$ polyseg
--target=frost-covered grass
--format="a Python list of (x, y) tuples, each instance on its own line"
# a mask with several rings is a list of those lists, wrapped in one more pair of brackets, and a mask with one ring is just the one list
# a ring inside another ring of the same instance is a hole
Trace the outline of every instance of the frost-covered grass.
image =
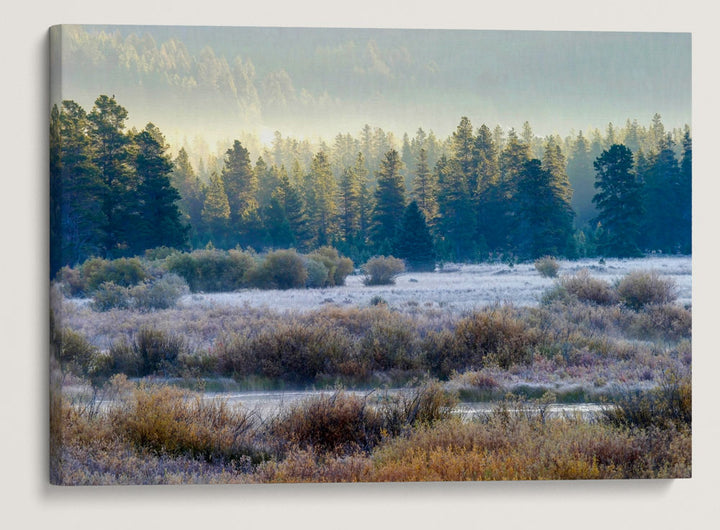
[[(532, 264), (507, 265), (493, 264), (448, 266), (446, 272), (401, 274), (395, 286), (363, 286), (361, 276), (349, 276), (346, 286), (317, 290), (256, 291), (187, 296), (178, 307), (145, 312), (125, 308), (99, 312), (83, 301), (65, 299), (54, 289), (53, 378), (56, 384), (51, 407), (51, 458), (53, 482), (69, 484), (212, 483), (244, 482), (458, 480), (673, 477), (690, 476), (691, 260), (685, 256), (630, 260), (560, 262), (559, 279), (543, 278)], [(591, 288), (617, 292), (616, 282), (634, 272), (649, 271), (673, 285), (677, 299), (658, 298), (649, 303), (627, 304), (621, 296), (591, 297), (580, 288), (592, 277)], [(605, 397), (618, 403), (614, 413), (587, 423), (580, 415), (562, 419), (553, 403), (584, 403)], [(249, 394), (229, 392), (253, 388), (326, 389), (324, 393)], [(146, 385), (149, 378), (195, 388), (221, 391), (211, 396)], [(451, 414), (449, 394), (465, 402), (492, 401), (491, 405), (460, 407), (481, 413)], [(149, 374), (131, 393), (122, 373)], [(409, 382), (414, 389), (386, 392), (380, 389), (402, 387)], [(333, 392), (338, 384), (362, 391)], [(434, 388), (430, 394), (412, 393), (421, 388)], [(508, 391), (520, 397), (505, 401)]]
[[(458, 314), (496, 303), (511, 303), (516, 306), (537, 306), (541, 293), (554, 284), (554, 279), (541, 276), (532, 263), (510, 266), (503, 264), (444, 265), (447, 272), (440, 271), (429, 273), (405, 273), (398, 276), (393, 286), (365, 286), (363, 274), (347, 276), (344, 286), (321, 289), (268, 290), (246, 289), (231, 293), (191, 294), (181, 299), (180, 306), (187, 308), (199, 306), (208, 308), (221, 306), (266, 308), (278, 311), (312, 310), (329, 305), (345, 307), (369, 305), (374, 297), (381, 297), (392, 308), (410, 313), (426, 309), (435, 309)], [(662, 256), (637, 259), (606, 259), (603, 264), (596, 259), (587, 259), (572, 261), (560, 260), (559, 276), (570, 275), (587, 268), (594, 277), (612, 282), (633, 271), (654, 270), (661, 276), (675, 280), (678, 290), (678, 303), (686, 305), (691, 303), (691, 258)]]

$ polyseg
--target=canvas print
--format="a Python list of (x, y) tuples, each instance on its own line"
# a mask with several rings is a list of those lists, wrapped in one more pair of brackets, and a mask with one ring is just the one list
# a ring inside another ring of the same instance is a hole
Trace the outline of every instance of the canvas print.
[(690, 33), (61, 25), (50, 28), (50, 483), (60, 485), (171, 484), (682, 478), (691, 477), (692, 225), (691, 37)]

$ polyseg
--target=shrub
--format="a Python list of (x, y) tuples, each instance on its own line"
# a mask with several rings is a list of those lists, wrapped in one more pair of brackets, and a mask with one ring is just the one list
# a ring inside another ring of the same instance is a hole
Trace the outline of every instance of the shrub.
[(134, 350), (139, 357), (141, 364), (143, 375), (154, 373), (161, 370), (167, 370), (174, 366), (176, 360), (183, 351), (185, 347), (183, 338), (178, 336), (172, 336), (163, 331), (149, 328), (141, 328), (134, 338)]
[(95, 290), (91, 307), (97, 311), (108, 311), (112, 309), (126, 309), (130, 307), (131, 301), (130, 292), (128, 288), (118, 285), (113, 282), (104, 282)]
[(455, 333), (459, 342), (462, 346), (461, 355), (458, 360), (465, 363), (465, 368), (480, 368), (489, 361), (496, 362), (500, 367), (505, 369), (515, 364), (527, 363), (531, 361), (533, 348), (540, 342), (536, 332), (531, 329), (508, 308), (503, 307), (483, 310), (461, 320), (456, 327)]
[(253, 418), (250, 414), (228, 406), (223, 400), (203, 400), (201, 396), (171, 386), (147, 386), (141, 385), (134, 392), (131, 399), (112, 413), (112, 420), (116, 430), (140, 450), (149, 450), (157, 454), (184, 455), (209, 461), (222, 461), (243, 460), (252, 454), (250, 436), (255, 427)]
[(676, 289), (675, 282), (671, 279), (662, 279), (656, 271), (635, 271), (625, 276), (617, 282), (616, 287), (619, 297), (624, 304), (634, 310), (638, 310), (649, 304), (665, 304), (673, 302), (676, 298)]
[(192, 292), (212, 292), (233, 291), (244, 286), (245, 275), (255, 266), (255, 261), (249, 253), (236, 250), (224, 251), (213, 249), (206, 249), (185, 253), (173, 254), (166, 258), (164, 265), (167, 270), (184, 278)]
[(556, 259), (550, 256), (545, 256), (535, 261), (534, 265), (536, 269), (543, 277), (547, 277), (552, 278), (557, 277), (560, 266)]
[(384, 420), (384, 429), (393, 436), (399, 435), (409, 427), (420, 424), (431, 425), (436, 422), (448, 419), (452, 416), (452, 411), (458, 402), (457, 394), (446, 390), (437, 381), (432, 381), (409, 390), (403, 391), (395, 397), (386, 397), (383, 405), (380, 409)]
[(98, 258), (94, 258), (85, 262), (80, 268), (81, 274), (84, 278), (86, 294), (90, 294), (100, 287), (103, 283), (110, 282), (122, 287), (130, 287), (138, 284), (147, 278), (147, 272), (138, 258), (120, 258), (113, 260), (106, 260)]
[(98, 354), (98, 349), (93, 345), (81, 334), (70, 329), (64, 329), (59, 335), (59, 341), (60, 345), (59, 352), (59, 360), (63, 370), (74, 374), (80, 376), (86, 375), (90, 364), (94, 356)]
[(162, 246), (151, 249), (145, 249), (144, 256), (146, 260), (154, 261), (155, 260), (163, 260), (172, 255), (180, 252), (176, 249), (165, 246)]
[(378, 295), (374, 295), (370, 300), (369, 302), (371, 306), (387, 306), (387, 301), (382, 297)]
[(350, 453), (359, 450), (368, 451), (380, 441), (383, 425), (381, 416), (364, 399), (341, 392), (310, 398), (293, 407), (276, 421), (271, 430), (272, 435), (290, 444), (323, 452)]
[(145, 375), (140, 357), (136, 352), (131, 341), (125, 340), (115, 341), (110, 347), (109, 352), (112, 362), (112, 372), (118, 374), (124, 374), (130, 377), (135, 377)]
[(183, 296), (189, 293), (189, 288), (185, 280), (176, 274), (169, 273), (151, 283), (144, 283), (134, 287), (129, 291), (132, 298), (132, 306), (138, 309), (145, 310), (166, 309), (174, 307), (179, 299)]
[(635, 318), (631, 322), (629, 332), (639, 338), (647, 340), (662, 339), (673, 341), (691, 337), (692, 327), (692, 316), (691, 311), (675, 304), (647, 305), (643, 311), (634, 314)]
[(255, 336), (238, 334), (219, 346), (219, 366), (222, 372), (243, 376), (257, 375), (273, 379), (280, 379), (294, 383), (311, 383), (319, 374), (335, 374), (338, 370), (338, 364), (344, 359), (350, 358), (354, 350), (353, 345), (346, 335), (339, 330), (327, 324), (304, 325), (297, 323), (285, 323), (261, 329)]
[(354, 265), (353, 261), (349, 258), (345, 257), (340, 257), (337, 262), (337, 267), (334, 274), (334, 284), (338, 286), (344, 285), (347, 276), (351, 274), (354, 270)]
[(64, 295), (72, 297), (81, 295), (86, 289), (85, 281), (79, 269), (75, 269), (65, 266), (59, 270), (56, 276), (57, 281), (60, 283), (61, 289)]
[(394, 284), (396, 276), (405, 271), (405, 266), (403, 261), (392, 256), (388, 257), (381, 256), (372, 258), (365, 263), (362, 268), (365, 274), (364, 285), (389, 285)]
[(398, 314), (387, 312), (387, 318), (380, 318), (374, 321), (369, 328), (363, 335), (359, 343), (359, 356), (368, 363), (372, 370), (386, 371), (391, 370), (412, 370), (418, 368), (420, 363), (419, 348), (416, 339), (416, 330), (409, 319)]
[(322, 264), (326, 270), (326, 276), (321, 285), (312, 285), (318, 287), (343, 285), (347, 276), (353, 271), (353, 262), (348, 258), (341, 257), (336, 249), (332, 247), (325, 246), (316, 250), (307, 256), (308, 262), (312, 261)]
[(443, 380), (448, 379), (453, 372), (461, 370), (472, 365), (473, 359), (469, 357), (466, 346), (458, 335), (450, 330), (445, 329), (438, 331), (432, 330), (422, 339), (421, 348), (424, 363), (429, 369), (432, 375)]
[(560, 278), (555, 287), (545, 294), (543, 300), (546, 303), (555, 299), (565, 300), (569, 297), (584, 303), (591, 303), (599, 305), (611, 305), (617, 303), (617, 295), (609, 283), (592, 277), (587, 269), (583, 269), (571, 276), (564, 276)]
[(185, 352), (185, 343), (182, 337), (169, 335), (166, 331), (143, 327), (135, 335), (131, 341), (124, 340), (114, 343), (110, 349), (110, 354), (113, 360), (113, 368), (116, 373), (123, 373), (128, 376), (145, 376), (162, 371), (167, 372), (176, 370), (178, 357)]
[(287, 289), (304, 287), (308, 276), (301, 257), (295, 250), (278, 250), (273, 252), (268, 253), (262, 262), (246, 274), (246, 279), (251, 286), (261, 288), (266, 288)]
[(692, 417), (692, 407), (691, 384), (690, 376), (680, 376), (673, 372), (666, 372), (658, 388), (648, 391), (628, 391), (612, 401), (612, 405), (606, 408), (603, 412), (604, 419), (613, 425), (625, 427), (634, 427), (645, 428), (656, 427), (662, 429), (674, 427), (691, 427)]
[(310, 288), (320, 288), (325, 286), (328, 278), (328, 270), (323, 263), (311, 258), (307, 258), (305, 261), (305, 266), (307, 274), (306, 286)]

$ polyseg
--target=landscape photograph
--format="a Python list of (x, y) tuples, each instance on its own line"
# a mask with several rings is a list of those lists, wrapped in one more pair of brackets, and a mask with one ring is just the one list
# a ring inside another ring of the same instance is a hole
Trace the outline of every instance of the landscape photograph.
[(61, 25), (50, 28), (49, 177), (49, 483), (58, 486), (107, 485), (434, 482), (620, 479), (683, 479), (692, 477), (692, 88), (691, 33), (486, 30), (95, 25)]

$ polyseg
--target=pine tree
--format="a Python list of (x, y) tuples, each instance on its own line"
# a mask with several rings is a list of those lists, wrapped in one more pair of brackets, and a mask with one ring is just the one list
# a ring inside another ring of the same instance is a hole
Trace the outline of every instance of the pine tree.
[(107, 190), (97, 167), (93, 162), (94, 155), (90, 138), (88, 117), (82, 107), (73, 101), (65, 100), (59, 110), (55, 106), (51, 115), (50, 148), (51, 275), (64, 265), (76, 265), (95, 255), (104, 255), (106, 220), (103, 209), (97, 207), (107, 195)]
[(289, 248), (295, 245), (296, 241), (292, 229), (279, 193), (274, 193), (269, 201), (268, 205), (263, 210), (263, 223), (268, 235), (270, 243), (273, 248)]
[(171, 182), (180, 194), (180, 200), (178, 205), (183, 223), (190, 226), (190, 231), (189, 233), (193, 246), (199, 245), (199, 232), (202, 222), (202, 210), (205, 199), (203, 195), (201, 181), (192, 168), (187, 151), (182, 147), (173, 163), (173, 170), (171, 174)]
[(137, 180), (136, 200), (137, 204), (137, 215), (129, 244), (134, 254), (139, 254), (146, 249), (162, 246), (182, 248), (186, 245), (187, 239), (188, 227), (181, 222), (181, 216), (177, 203), (180, 199), (180, 193), (171, 185), (170, 176), (173, 166), (166, 152), (167, 148), (161, 133), (153, 124), (149, 123), (144, 130), (132, 139), (135, 147), (133, 164)]
[(677, 200), (680, 214), (678, 236), (678, 240), (680, 251), (686, 254), (690, 254), (692, 250), (692, 141), (689, 128), (686, 126), (683, 137), (683, 154), (680, 169), (680, 175), (679, 188)]
[(394, 253), (395, 256), (405, 260), (410, 270), (423, 271), (433, 271), (435, 266), (435, 255), (432, 237), (422, 212), (416, 202), (412, 201), (405, 210), (398, 231), (398, 235)]
[(257, 196), (259, 186), (257, 176), (251, 164), (248, 150), (236, 139), (232, 147), (227, 150), (221, 175), (230, 210), (229, 227), (229, 238), (226, 243), (231, 247), (238, 244), (246, 246), (256, 242), (259, 217), (259, 208)]
[(519, 243), (518, 250), (521, 256), (533, 259), (546, 255), (566, 255), (572, 236), (571, 226), (572, 218), (569, 214), (569, 204), (561, 191), (554, 184), (555, 178), (550, 170), (542, 168), (540, 160), (533, 159), (525, 163), (519, 179), (517, 199), (519, 226), (523, 236)]
[(508, 134), (508, 138), (499, 158), (500, 171), (499, 192), (504, 205), (503, 215), (496, 219), (498, 230), (503, 236), (505, 240), (505, 249), (512, 250), (519, 245), (524, 235), (519, 231), (517, 215), (518, 211), (517, 196), (518, 183), (525, 164), (530, 158), (530, 150), (528, 144), (519, 140), (514, 130), (511, 129)]
[(475, 155), (475, 139), (471, 122), (467, 117), (462, 117), (460, 122), (455, 132), (453, 132), (451, 139), (452, 153), (451, 158), (456, 160), (469, 193), (474, 193), (477, 187), (477, 161)]
[(63, 232), (61, 219), (62, 215), (62, 191), (63, 187), (62, 178), (60, 118), (60, 112), (57, 105), (53, 105), (50, 113), (49, 132), (49, 217), (50, 224), (49, 235), (50, 278), (52, 279), (63, 265), (64, 258), (62, 250), (62, 242)]
[(672, 140), (668, 137), (661, 150), (652, 160), (649, 168), (644, 173), (643, 199), (644, 219), (642, 233), (642, 241), (647, 250), (659, 250), (665, 252), (673, 252), (679, 248), (679, 230), (681, 222), (681, 214), (679, 205), (680, 181), (681, 177), (680, 168), (674, 152)]
[(372, 224), (370, 228), (370, 238), (374, 251), (378, 254), (390, 254), (396, 239), (399, 222), (405, 207), (405, 194), (403, 178), (400, 172), (402, 165), (398, 152), (394, 149), (387, 152), (377, 173), (377, 188), (375, 192), (375, 205), (372, 215)]
[(213, 242), (215, 246), (225, 247), (230, 217), (230, 209), (229, 202), (224, 187), (222, 178), (216, 173), (212, 173), (205, 193), (205, 200), (201, 214), (203, 223), (208, 240)]
[(640, 129), (637, 120), (633, 120), (631, 123), (629, 119), (626, 122), (623, 144), (627, 146), (631, 151), (631, 152), (636, 153), (640, 148)]
[(360, 200), (362, 191), (360, 181), (355, 166), (345, 168), (340, 183), (340, 206), (341, 228), (342, 237), (347, 243), (352, 244), (357, 242), (360, 236), (361, 208)]
[(475, 152), (477, 167), (477, 185), (475, 190), (471, 190), (473, 198), (473, 206), (476, 212), (477, 236), (479, 243), (487, 246), (488, 250), (497, 250), (503, 245), (503, 234), (498, 233), (496, 220), (503, 216), (504, 203), (501, 199), (499, 157), (493, 134), (484, 123), (478, 131), (475, 142)]
[(436, 166), (438, 186), (438, 219), (436, 225), (436, 230), (440, 243), (439, 248), (444, 258), (461, 261), (471, 259), (475, 256), (476, 248), (474, 239), (475, 231), (475, 223), (471, 199), (460, 163), (456, 160), (442, 157)]
[(339, 210), (337, 202), (338, 190), (337, 184), (333, 175), (328, 158), (324, 151), (320, 151), (312, 158), (310, 173), (306, 178), (305, 197), (308, 216), (313, 233), (313, 246), (318, 247), (330, 244), (338, 235), (338, 218)]
[(130, 139), (124, 130), (128, 114), (126, 109), (119, 105), (113, 97), (102, 95), (96, 99), (94, 107), (88, 116), (90, 138), (94, 153), (93, 162), (98, 169), (104, 188), (104, 193), (99, 204), (104, 217), (103, 236), (103, 244), (106, 255), (111, 256), (127, 254), (128, 240), (131, 235), (127, 229), (133, 224), (129, 217), (131, 213), (130, 208), (133, 203), (132, 195), (136, 187), (134, 175), (128, 170), (129, 150)]
[(595, 160), (594, 165), (597, 174), (595, 186), (598, 191), (593, 198), (599, 212), (596, 220), (600, 225), (601, 231), (598, 243), (598, 251), (605, 256), (632, 257), (641, 255), (638, 244), (642, 219), (642, 186), (637, 177), (633, 168), (633, 155), (626, 146), (615, 144), (605, 151)]
[(411, 196), (418, 206), (429, 224), (432, 225), (437, 214), (436, 187), (434, 176), (429, 167), (426, 150), (422, 147), (419, 151), (412, 183), (412, 191)]
[(574, 214), (571, 204), (573, 194), (568, 178), (565, 159), (557, 139), (550, 137), (546, 144), (545, 153), (542, 162), (543, 169), (549, 173), (550, 177), (549, 187), (552, 198), (551, 221), (554, 226), (555, 234), (554, 245), (557, 253), (572, 258), (575, 254), (573, 231), (573, 224)]
[(292, 244), (303, 250), (309, 250), (312, 237), (310, 232), (309, 221), (305, 210), (305, 206), (300, 191), (291, 182), (284, 168), (281, 168), (280, 175), (280, 182), (274, 196), (280, 203), (285, 213), (292, 236)]

